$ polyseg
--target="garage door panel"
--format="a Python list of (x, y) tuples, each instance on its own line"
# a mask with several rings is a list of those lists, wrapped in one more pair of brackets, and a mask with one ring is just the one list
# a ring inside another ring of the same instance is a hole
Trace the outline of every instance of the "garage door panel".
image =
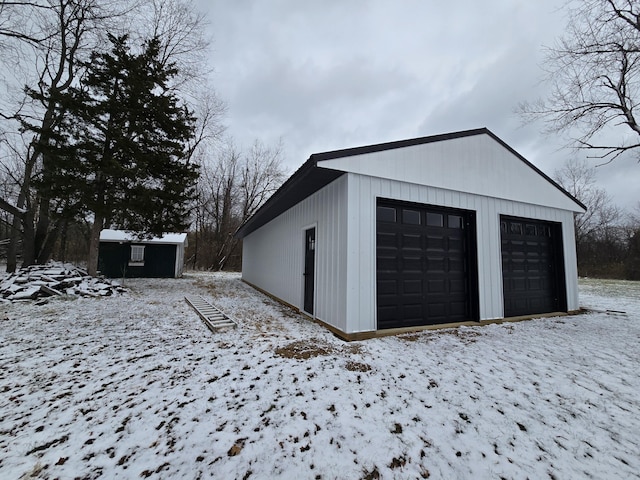
[(396, 233), (392, 233), (378, 232), (377, 235), (377, 243), (378, 247), (392, 247), (393, 249), (397, 249)]
[[(524, 258), (519, 258), (515, 256), (511, 258), (511, 262), (509, 267), (509, 271), (512, 272), (525, 272), (526, 270), (526, 262)], [(508, 262), (508, 257), (507, 260)]]
[(397, 254), (398, 247), (395, 243), (392, 245), (379, 245), (378, 249), (378, 253), (380, 254), (384, 254), (389, 255), (395, 257)]
[(377, 287), (378, 295), (390, 295), (394, 296), (398, 294), (397, 284), (397, 280), (379, 280), (377, 283)]
[(420, 274), (422, 271), (422, 259), (419, 257), (403, 257), (401, 261), (401, 268), (402, 272), (407, 273), (416, 273)]
[(446, 239), (440, 235), (436, 236), (432, 235), (426, 235), (426, 251), (434, 251), (439, 252), (446, 251)]
[[(477, 318), (477, 287), (470, 288), (471, 276), (477, 277), (477, 266), (475, 258), (475, 231), (472, 212), (446, 209), (445, 208), (388, 201), (379, 201), (379, 206), (385, 207), (384, 216), (378, 216), (377, 227), (377, 238), (384, 239), (377, 246), (378, 308), (378, 329), (453, 322)], [(394, 299), (391, 288), (380, 282), (391, 278), (399, 288)], [(391, 237), (395, 243), (395, 248), (390, 248)], [(391, 303), (395, 303), (395, 310), (390, 309)]]
[(539, 272), (545, 273), (548, 268), (547, 262), (542, 259), (534, 257), (528, 257), (525, 262), (526, 271), (534, 273)]
[[(511, 299), (508, 303), (510, 309), (517, 310), (522, 310), (526, 308), (527, 308), (528, 304), (525, 300), (521, 299)], [(516, 315), (511, 315), (514, 316)]]
[(465, 310), (466, 306), (465, 302), (451, 302), (450, 305), (451, 313), (454, 315), (463, 315)]
[(448, 242), (448, 251), (451, 252), (462, 252), (464, 247), (464, 243), (462, 238), (449, 237)]
[(446, 291), (445, 280), (443, 279), (428, 279), (427, 281), (428, 289), (428, 293), (445, 293)]
[(450, 293), (467, 294), (466, 282), (461, 279), (452, 279), (454, 280), (450, 280), (449, 285), (450, 285), (449, 290)]
[[(546, 274), (546, 271), (538, 265), (529, 265), (526, 271), (527, 280), (528, 279), (531, 281), (543, 282), (543, 278)], [(543, 283), (540, 283), (539, 286), (542, 287)]]
[(383, 257), (378, 259), (378, 269), (380, 272), (391, 273), (397, 272), (398, 268), (398, 262), (396, 258), (388, 258)]
[(419, 303), (407, 304), (403, 305), (403, 313), (405, 318), (411, 321), (421, 319), (423, 316), (423, 306), (421, 302)]
[(429, 317), (434, 318), (440, 320), (446, 317), (447, 310), (446, 309), (446, 303), (430, 303), (428, 306), (428, 313)]
[(384, 323), (389, 323), (394, 322), (398, 315), (398, 309), (396, 305), (378, 305), (378, 320)]
[(411, 249), (422, 250), (421, 241), (421, 236), (418, 234), (405, 234), (401, 234), (402, 248), (407, 249)]
[(527, 286), (527, 278), (525, 277), (515, 277), (511, 279), (510, 284), (512, 290), (515, 291), (519, 291), (523, 292), (527, 291), (528, 287)]
[(460, 273), (464, 272), (464, 268), (465, 264), (462, 258), (449, 258), (447, 264), (448, 262), (448, 272), (460, 272)]
[(422, 280), (404, 280), (402, 284), (403, 284), (403, 292), (401, 293), (408, 294), (416, 294), (423, 295), (423, 284)]
[(502, 216), (501, 221), (501, 236), (504, 304), (505, 317), (543, 313), (566, 310), (566, 292), (564, 282), (564, 266), (562, 252), (562, 234), (561, 225), (551, 222)]
[(426, 270), (432, 273), (438, 273), (436, 272), (445, 273), (445, 258), (439, 257), (427, 256)]
[(540, 290), (544, 288), (545, 288), (545, 282), (538, 278), (529, 278), (528, 283), (528, 288), (532, 290)]
[(540, 310), (548, 308), (551, 304), (548, 300), (541, 298), (534, 298), (530, 303), (535, 309)]

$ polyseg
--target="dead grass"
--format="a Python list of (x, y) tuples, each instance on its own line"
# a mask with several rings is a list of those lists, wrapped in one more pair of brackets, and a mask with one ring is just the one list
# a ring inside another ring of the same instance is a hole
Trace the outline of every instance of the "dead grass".
[(283, 346), (279, 347), (275, 350), (276, 355), (286, 358), (292, 359), (305, 360), (313, 357), (322, 356), (327, 356), (336, 353), (336, 351), (334, 347), (319, 339), (315, 339), (307, 339), (295, 341)]
[(365, 372), (371, 371), (371, 367), (367, 364), (353, 361), (349, 361), (345, 364), (345, 368), (350, 371)]
[(425, 341), (426, 342), (437, 339), (442, 336), (448, 335), (456, 337), (465, 343), (473, 343), (477, 341), (476, 337), (480, 336), (482, 334), (474, 330), (470, 330), (455, 328), (449, 328), (451, 329), (434, 330), (412, 333), (404, 335), (399, 335), (398, 338), (404, 341), (409, 342)]
[(344, 346), (343, 351), (347, 354), (355, 355), (360, 354), (363, 352), (362, 346), (359, 344), (348, 344)]
[(477, 341), (477, 337), (482, 336), (478, 331), (465, 329), (463, 330), (457, 328), (455, 329), (443, 330), (438, 333), (445, 335), (452, 335), (458, 338), (466, 343), (473, 343)]
[(244, 438), (239, 438), (229, 450), (226, 454), (230, 457), (235, 456), (241, 453), (241, 452), (244, 447), (245, 441), (248, 439)]
[[(315, 357), (322, 356), (337, 355), (349, 357), (349, 356), (361, 354), (363, 350), (361, 345), (345, 344), (341, 346), (332, 345), (324, 340), (316, 338), (305, 339), (297, 340), (285, 345), (276, 348), (275, 354), (281, 357), (292, 359), (304, 360)], [(372, 369), (368, 364), (349, 360), (344, 367), (351, 371), (366, 372)]]
[(415, 342), (421, 340), (425, 338), (425, 335), (423, 335), (416, 333), (411, 333), (413, 334), (399, 335), (398, 338), (404, 341), (411, 342)]

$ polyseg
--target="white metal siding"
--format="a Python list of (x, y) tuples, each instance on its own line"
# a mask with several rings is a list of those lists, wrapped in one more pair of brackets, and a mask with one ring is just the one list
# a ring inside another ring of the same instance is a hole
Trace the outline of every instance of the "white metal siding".
[(479, 289), (479, 310), (481, 320), (503, 318), (503, 293), (499, 215), (509, 215), (558, 222), (562, 224), (568, 310), (578, 309), (577, 273), (572, 211), (563, 210), (445, 189), (350, 173), (348, 183), (349, 217), (347, 249), (349, 253), (347, 257), (348, 266), (347, 333), (376, 330), (376, 282), (375, 207), (377, 198), (386, 198), (476, 211)]
[(430, 185), (441, 189), (442, 201), (446, 201), (452, 195), (444, 192), (462, 191), (490, 197), (542, 205), (549, 207), (582, 212), (582, 208), (555, 186), (492, 137), (486, 134), (477, 135), (346, 157), (320, 161), (318, 166), (342, 171), (407, 182), (420, 185)]
[(303, 310), (304, 233), (305, 229), (316, 226), (316, 236), (315, 317), (343, 331), (347, 331), (346, 315), (347, 275), (347, 175), (344, 175), (243, 239), (243, 257), (242, 274), (244, 279), (286, 302)]

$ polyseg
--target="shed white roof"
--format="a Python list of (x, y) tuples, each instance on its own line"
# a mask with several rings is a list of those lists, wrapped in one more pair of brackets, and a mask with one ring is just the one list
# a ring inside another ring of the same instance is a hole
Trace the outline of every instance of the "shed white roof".
[(143, 243), (166, 244), (182, 244), (186, 242), (187, 237), (187, 233), (169, 233), (165, 234), (161, 237), (144, 238), (140, 238), (134, 233), (121, 230), (105, 229), (101, 231), (100, 238), (100, 242), (136, 242)]

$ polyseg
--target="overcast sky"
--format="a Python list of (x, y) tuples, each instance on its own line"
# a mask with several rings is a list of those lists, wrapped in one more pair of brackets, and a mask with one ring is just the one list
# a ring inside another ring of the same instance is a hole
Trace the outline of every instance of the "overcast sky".
[[(272, 145), (283, 139), (285, 166), (291, 174), (313, 153), (469, 129), (486, 127), (550, 176), (570, 156), (587, 156), (563, 148), (560, 137), (543, 137), (538, 125), (523, 126), (515, 110), (520, 101), (533, 100), (544, 93), (542, 63), (543, 49), (562, 33), (565, 22), (562, 0), (449, 0), (261, 0), (201, 1), (202, 10), (208, 13), (213, 35), (213, 82), (218, 95), (228, 104), (227, 131), (239, 145), (250, 144), (255, 138)], [(640, 202), (640, 165), (630, 156), (598, 169), (598, 179), (618, 205), (629, 208)]]

